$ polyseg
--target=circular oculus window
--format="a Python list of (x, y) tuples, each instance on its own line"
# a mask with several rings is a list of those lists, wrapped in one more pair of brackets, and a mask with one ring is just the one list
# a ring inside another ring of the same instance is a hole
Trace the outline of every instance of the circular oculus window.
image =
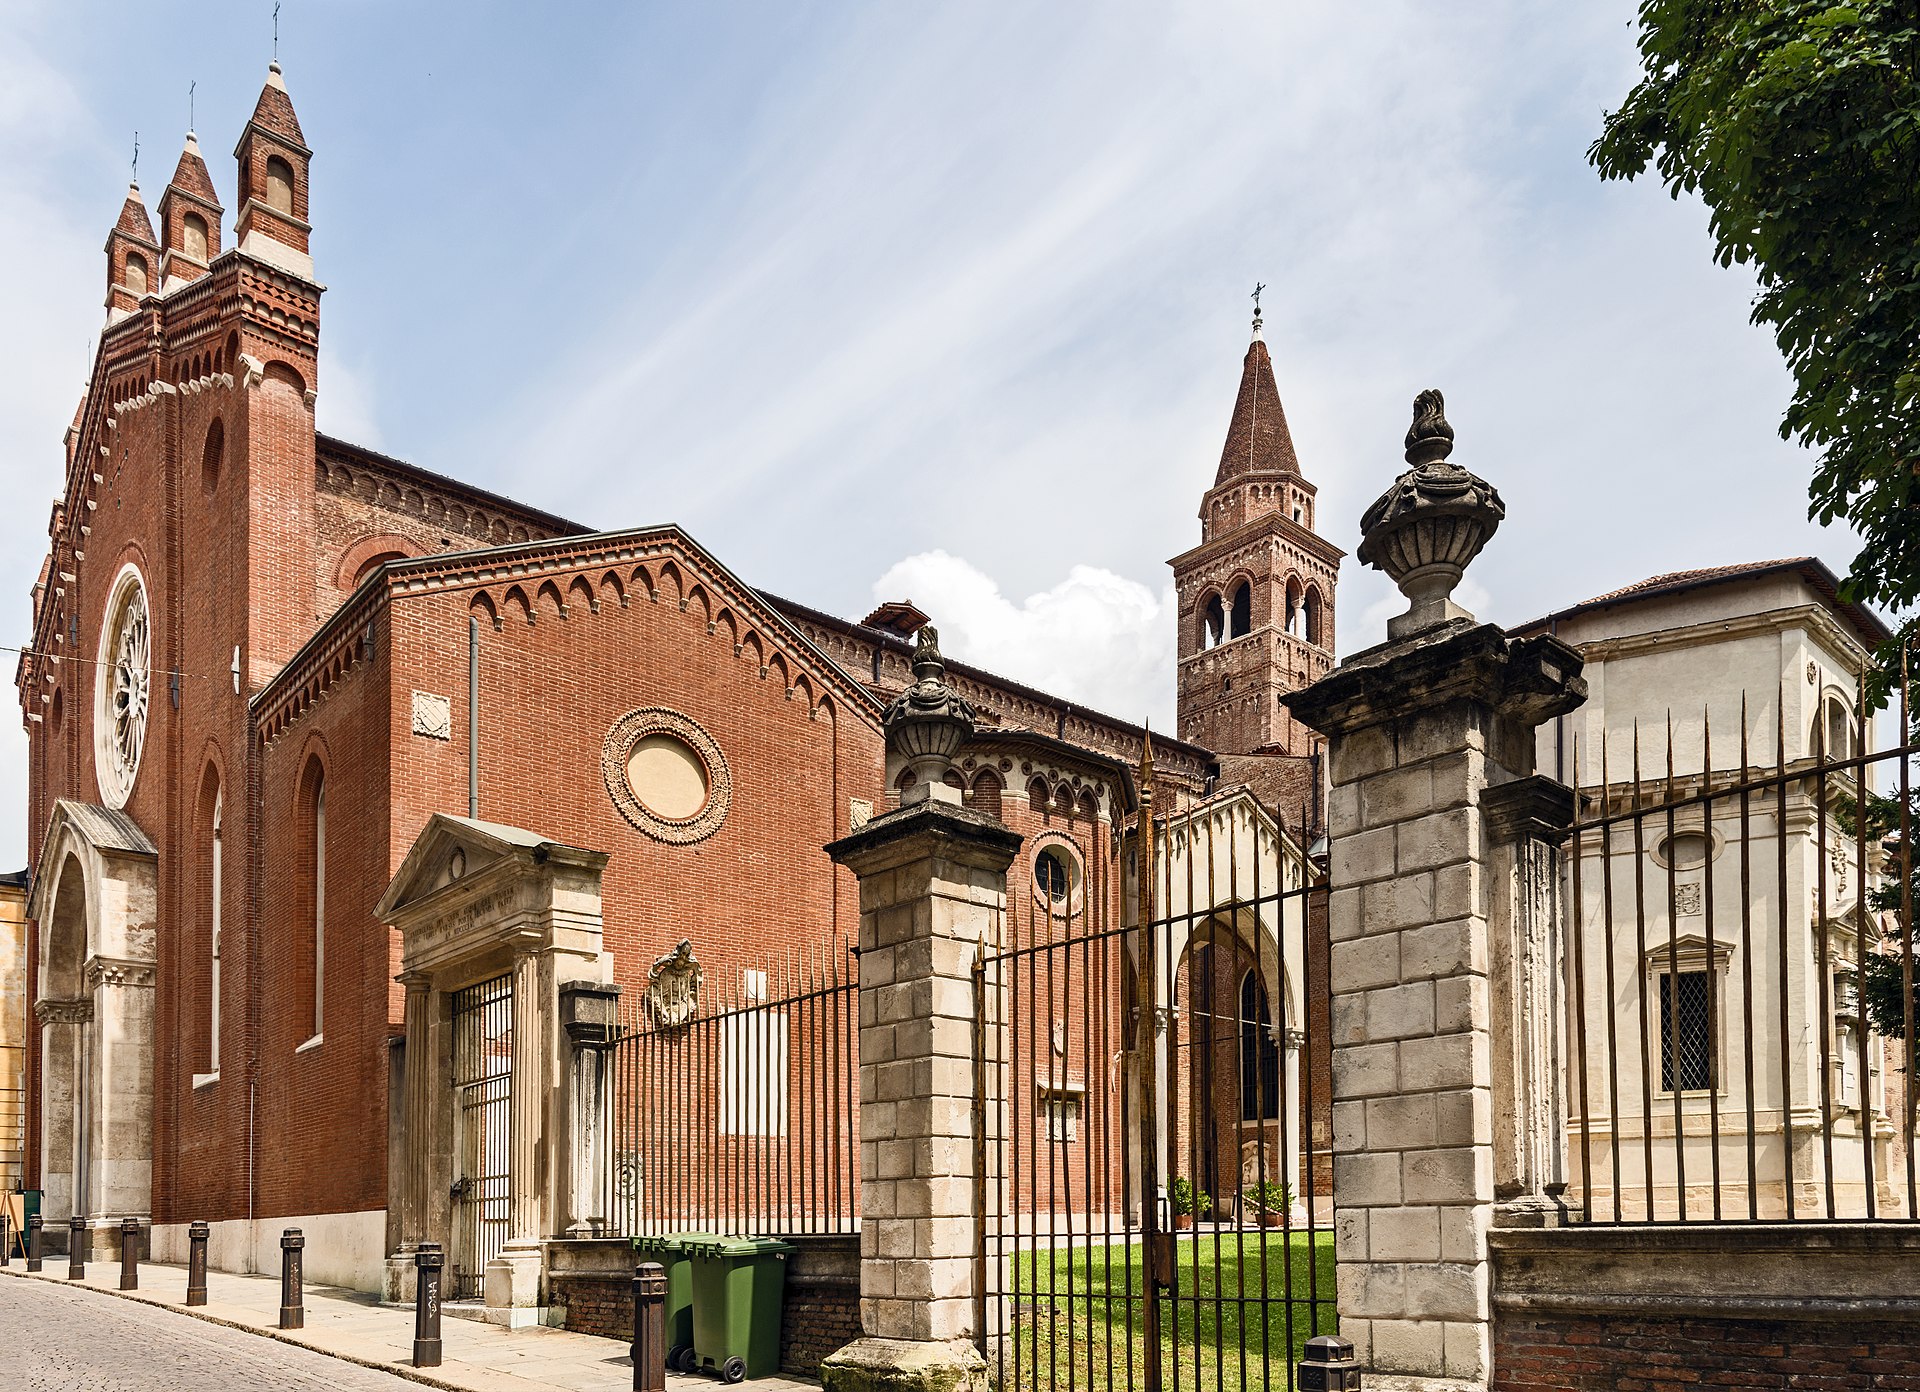
[(611, 799), (629, 821), (651, 837), (674, 844), (690, 844), (713, 834), (724, 820), (730, 804), (731, 782), (725, 758), (716, 742), (695, 720), (669, 708), (639, 708), (620, 717), (608, 732), (603, 751), (603, 777)]
[(121, 569), (110, 592), (96, 666), (95, 759), (97, 782), (106, 806), (117, 810), (127, 803), (141, 760), (147, 728), (151, 679), (151, 620), (145, 587), (139, 570), (130, 562)]

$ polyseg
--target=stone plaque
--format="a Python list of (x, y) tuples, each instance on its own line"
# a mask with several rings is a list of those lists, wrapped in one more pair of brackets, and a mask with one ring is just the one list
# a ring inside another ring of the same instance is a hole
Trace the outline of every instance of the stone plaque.
[(1702, 885), (1698, 882), (1684, 882), (1675, 884), (1674, 893), (1676, 912), (1682, 916), (1699, 915), (1702, 911)]
[(448, 696), (427, 693), (415, 690), (412, 694), (411, 714), (412, 718), (412, 731), (415, 735), (438, 740), (451, 740), (451, 702)]

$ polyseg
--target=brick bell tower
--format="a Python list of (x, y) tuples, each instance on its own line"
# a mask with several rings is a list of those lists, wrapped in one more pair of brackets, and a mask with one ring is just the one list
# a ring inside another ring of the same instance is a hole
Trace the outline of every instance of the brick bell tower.
[(1317, 738), (1281, 705), (1279, 697), (1324, 677), (1333, 667), (1335, 590), (1343, 552), (1315, 532), (1315, 488), (1301, 473), (1265, 346), (1256, 292), (1255, 315), (1235, 408), (1213, 485), (1201, 499), (1201, 543), (1171, 560), (1178, 601), (1178, 734), (1221, 754), (1309, 754)]

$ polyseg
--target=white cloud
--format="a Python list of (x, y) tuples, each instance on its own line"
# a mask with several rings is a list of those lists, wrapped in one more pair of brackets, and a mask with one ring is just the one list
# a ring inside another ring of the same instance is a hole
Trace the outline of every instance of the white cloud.
[(965, 559), (940, 549), (904, 557), (872, 584), (873, 600), (909, 599), (934, 620), (945, 655), (1112, 715), (1135, 721), (1149, 718), (1162, 729), (1172, 729), (1174, 674), (1172, 657), (1176, 600), (1171, 585), (1157, 595), (1145, 585), (1100, 567), (1074, 564), (1064, 579), (1016, 604), (1004, 595), (995, 580)]

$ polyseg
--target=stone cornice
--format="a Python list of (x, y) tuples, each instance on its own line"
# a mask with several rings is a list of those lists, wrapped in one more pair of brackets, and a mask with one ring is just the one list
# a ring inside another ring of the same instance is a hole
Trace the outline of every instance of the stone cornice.
[(1346, 553), (1326, 538), (1277, 511), (1250, 520), (1223, 535), (1209, 539), (1169, 560), (1168, 565), (1177, 568), (1188, 568), (1205, 561), (1216, 559), (1240, 547), (1257, 541), (1268, 535), (1277, 535), (1316, 555), (1329, 564), (1336, 566)]
[(823, 847), (831, 859), (864, 877), (896, 861), (903, 863), (931, 852), (925, 841), (942, 843), (934, 853), (1004, 870), (1019, 850), (1025, 839), (990, 815), (962, 805), (927, 801), (881, 814), (848, 836)]
[(1571, 788), (1543, 774), (1537, 774), (1487, 788), (1481, 795), (1480, 804), (1489, 834), (1496, 842), (1533, 839), (1556, 845), (1565, 840), (1574, 819), (1574, 794)]
[(1406, 640), (1391, 642), (1351, 657), (1318, 683), (1280, 698), (1302, 722), (1324, 735), (1344, 734), (1463, 700), (1479, 702), (1505, 716), (1533, 725), (1578, 707), (1587, 697), (1579, 651), (1550, 635), (1510, 642), (1498, 626), (1458, 620)]
[(1808, 604), (1641, 634), (1594, 640), (1577, 645), (1587, 662), (1593, 663), (1721, 643), (1738, 638), (1806, 629), (1857, 668), (1867, 660), (1867, 650), (1822, 605)]

